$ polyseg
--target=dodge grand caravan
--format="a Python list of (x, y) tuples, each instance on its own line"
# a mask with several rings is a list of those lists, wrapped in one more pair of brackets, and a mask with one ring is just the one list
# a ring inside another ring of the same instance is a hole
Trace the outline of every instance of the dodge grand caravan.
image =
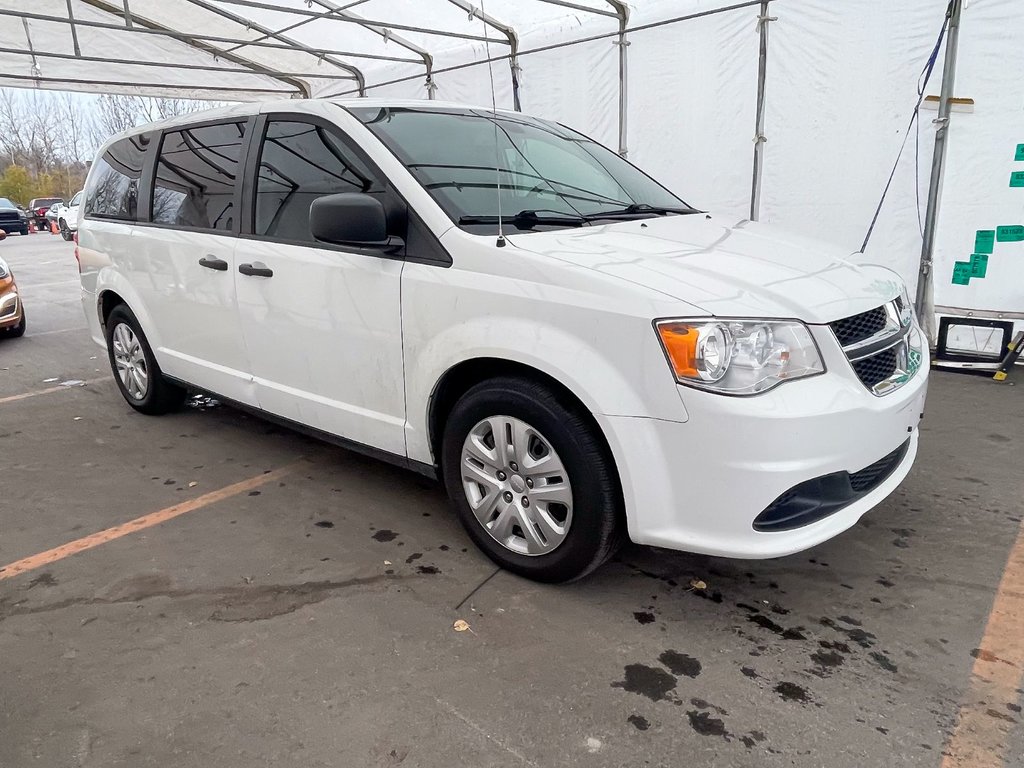
[(897, 487), (914, 462), (927, 381), (927, 349), (902, 281), (886, 268), (853, 264), (820, 243), (699, 211), (613, 152), (564, 126), (518, 114), (426, 102), (360, 100), (243, 105), (156, 123), (114, 138), (103, 147), (89, 174), (79, 234), (82, 295), (92, 337), (106, 348), (117, 385), (130, 406), (146, 414), (166, 413), (181, 403), (187, 389), (207, 392), (330, 440), (441, 478), (471, 539), (498, 564), (531, 578), (555, 582), (580, 577), (604, 562), (625, 537), (639, 543), (739, 558), (778, 557), (810, 547), (846, 530)]

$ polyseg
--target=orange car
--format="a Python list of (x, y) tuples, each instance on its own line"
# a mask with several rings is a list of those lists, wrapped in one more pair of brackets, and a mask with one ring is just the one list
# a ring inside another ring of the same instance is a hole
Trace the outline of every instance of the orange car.
[[(24, 311), (13, 275), (6, 262), (0, 257), (0, 338), (7, 337), (19, 337), (23, 335), (26, 327), (26, 323)], [(5, 233), (0, 232), (0, 241), (6, 237)]]

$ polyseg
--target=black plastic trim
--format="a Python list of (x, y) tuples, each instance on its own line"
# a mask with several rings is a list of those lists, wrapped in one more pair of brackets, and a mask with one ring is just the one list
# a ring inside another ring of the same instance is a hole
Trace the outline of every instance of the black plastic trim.
[[(819, 521), (839, 511), (873, 491), (894, 473), (907, 454), (910, 444), (909, 438), (899, 448), (857, 472), (851, 473), (844, 471), (829, 474), (800, 483), (782, 494), (755, 518), (752, 528), (759, 532), (776, 532), (793, 530)], [(857, 476), (870, 471), (877, 474), (865, 484), (858, 482)]]

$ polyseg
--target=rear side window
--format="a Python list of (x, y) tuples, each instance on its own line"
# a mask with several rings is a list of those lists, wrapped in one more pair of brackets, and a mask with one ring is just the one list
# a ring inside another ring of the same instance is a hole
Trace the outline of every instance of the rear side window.
[(243, 121), (182, 129), (164, 134), (157, 164), (152, 206), (152, 222), (215, 231), (231, 231), (234, 227), (236, 188), (245, 129)]
[(103, 218), (119, 219), (132, 221), (136, 219), (140, 184), (146, 149), (151, 141), (151, 134), (139, 134), (116, 142), (96, 161), (95, 166), (90, 174), (88, 187), (85, 191), (85, 215)]
[(260, 157), (256, 195), (254, 234), (271, 238), (314, 243), (309, 226), (310, 207), (315, 198), (336, 193), (383, 191), (369, 170), (343, 143), (324, 128), (309, 123), (270, 120), (267, 126)]

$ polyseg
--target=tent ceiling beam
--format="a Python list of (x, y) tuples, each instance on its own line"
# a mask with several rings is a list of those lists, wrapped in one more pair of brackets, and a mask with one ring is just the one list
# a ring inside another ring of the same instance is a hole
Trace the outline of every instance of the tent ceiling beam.
[(133, 24), (132, 16), (129, 3), (129, 0), (123, 0), (124, 15), (125, 23), (128, 28), (132, 28)]
[(537, 0), (543, 3), (567, 8), (587, 13), (616, 18), (618, 17), (618, 13), (612, 9), (612, 11), (593, 8), (585, 6), (565, 0)]
[[(105, 80), (70, 78), (56, 78), (0, 73), (0, 80), (31, 81), (36, 84), (51, 84), (55, 89), (67, 90), (66, 86), (107, 86), (119, 88), (140, 89), (138, 82), (118, 80)], [(243, 93), (276, 95), (281, 98), (289, 93), (285, 90), (268, 88), (246, 88), (240, 89), (233, 86), (200, 86), (188, 87), (181, 84), (155, 83), (146, 83), (147, 88), (171, 91), (179, 91), (186, 90), (216, 93), (222, 93), (226, 95)], [(88, 87), (76, 90), (88, 91)]]
[(46, 52), (4, 47), (0, 47), (0, 54), (31, 56), (41, 59), (74, 60), (95, 63), (147, 67), (170, 67), (176, 69), (242, 75), (258, 74), (272, 76), (276, 78), (323, 78), (323, 72), (290, 72), (270, 70), (256, 72), (240, 65), (233, 67), (220, 65), (122, 59), (84, 55), (78, 56), (68, 53)]
[(390, 27), (382, 27), (366, 21), (356, 14), (347, 9), (359, 3), (351, 3), (346, 6), (339, 6), (330, 0), (311, 0), (319, 6), (328, 10), (331, 14), (356, 21), (364, 28), (380, 36), (386, 44), (389, 40), (421, 57), (424, 66), (428, 92), (428, 98), (433, 98), (435, 89), (432, 81), (433, 57), (431, 53), (421, 47), (394, 33)]
[[(520, 69), (518, 62), (518, 36), (513, 27), (494, 18), (467, 0), (448, 0), (448, 2), (465, 11), (469, 14), (469, 18), (477, 17), (487, 26), (491, 27), (500, 32), (504, 36), (509, 47), (509, 58), (513, 97), (513, 106), (516, 111), (521, 111), (518, 76)], [(485, 41), (489, 42), (486, 37)]]
[[(364, 25), (368, 24), (393, 30), (411, 31), (427, 35), (431, 35), (482, 42), (486, 41), (483, 36), (433, 28), (427, 28), (387, 21), (364, 19), (360, 17), (354, 18), (338, 15), (328, 16), (320, 12), (298, 8), (282, 8), (277, 5), (256, 0), (219, 0), (225, 4), (308, 17), (312, 16), (327, 21)], [(506, 43), (502, 41), (492, 41)]]
[[(226, 54), (218, 48), (203, 41), (186, 37), (181, 40), (187, 45), (214, 57), (220, 56), (255, 73), (272, 78), (289, 86), (305, 96), (309, 94), (308, 86), (300, 80), (281, 76), (271, 69), (244, 57), (233, 54)], [(148, 32), (156, 34), (167, 34), (174, 32), (156, 22), (134, 15), (132, 32)], [(117, 16), (118, 12), (117, 7), (101, 0), (81, 0), (86, 4), (99, 10)], [(119, 30), (124, 29), (116, 25), (111, 25)]]
[(72, 4), (72, 0), (66, 0), (66, 4), (74, 51), (76, 55), (81, 55), (81, 50), (79, 42)]
[[(147, 34), (172, 38), (187, 43), (199, 41), (227, 44), (235, 44), (239, 47), (247, 46), (279, 50), (296, 51), (295, 46), (279, 42), (261, 42), (242, 38), (182, 32), (163, 27), (149, 28), (134, 24), (130, 27), (114, 23), (77, 19), (75, 23), (80, 27), (86, 27), (138, 34)], [(418, 59), (395, 57), (323, 48), (313, 48), (308, 52), (318, 56), (331, 54), (336, 55), (388, 60), (403, 63), (419, 63)], [(63, 17), (20, 11), (0, 9), (0, 17), (4, 16), (55, 23), (68, 24), (69, 20)], [(80, 0), (101, 10), (109, 11), (110, 6), (97, 0)], [(210, 50), (224, 59), (233, 51), (211, 47)], [(121, 12), (117, 12), (113, 15), (121, 18)]]
[[(294, 48), (313, 55), (337, 68), (350, 72), (355, 78), (359, 88), (360, 95), (364, 94), (365, 84), (365, 79), (361, 70), (354, 66), (329, 55), (320, 54), (310, 47), (292, 38), (274, 31), (268, 27), (256, 23), (206, 2), (202, 0), (185, 0), (190, 4), (206, 10), (243, 26), (246, 30), (251, 29), (269, 35), (280, 42), (290, 45)], [(303, 88), (305, 95), (309, 95), (308, 88)]]

